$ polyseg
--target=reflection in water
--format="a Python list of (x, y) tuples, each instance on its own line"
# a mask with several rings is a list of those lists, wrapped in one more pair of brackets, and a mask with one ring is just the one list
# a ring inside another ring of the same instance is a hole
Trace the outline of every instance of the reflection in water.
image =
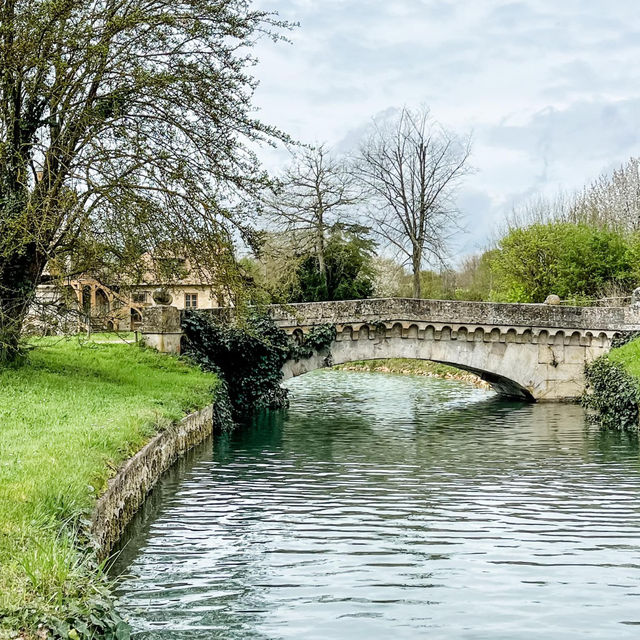
[(581, 407), (570, 405), (532, 405), (501, 401), (491, 393), (448, 380), (329, 371), (310, 374), (292, 382), (292, 407), (288, 414), (266, 414), (242, 431), (200, 449), (165, 478), (133, 525), (114, 570), (125, 575), (120, 588), (120, 610), (131, 620), (138, 638), (197, 639), (343, 639), (462, 638), (466, 639), (637, 638), (640, 613), (640, 469), (636, 440), (587, 428)]

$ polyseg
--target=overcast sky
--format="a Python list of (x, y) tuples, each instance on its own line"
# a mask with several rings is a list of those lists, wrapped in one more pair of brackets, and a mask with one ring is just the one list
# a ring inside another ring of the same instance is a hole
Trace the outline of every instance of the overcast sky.
[[(303, 142), (326, 142), (340, 150), (350, 150), (373, 117), (390, 109), (427, 104), (437, 120), (459, 133), (473, 132), (472, 164), (478, 171), (468, 179), (459, 199), (470, 231), (460, 245), (460, 253), (480, 248), (514, 203), (538, 192), (553, 194), (560, 189), (571, 190), (640, 153), (640, 2), (636, 0), (525, 0), (521, 2), (490, 0), (258, 0), (258, 7), (277, 10), (282, 18), (301, 23), (291, 35), (292, 44), (261, 42), (256, 52), (261, 61), (254, 73), (260, 82), (255, 101), (265, 122), (276, 125)], [(273, 170), (283, 162), (285, 154), (265, 153), (265, 163)]]

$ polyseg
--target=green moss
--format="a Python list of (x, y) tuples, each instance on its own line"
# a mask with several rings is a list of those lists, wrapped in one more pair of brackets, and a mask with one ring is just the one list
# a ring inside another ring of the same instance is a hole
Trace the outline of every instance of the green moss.
[(97, 570), (82, 540), (83, 520), (89, 515), (97, 497), (121, 462), (138, 450), (161, 426), (211, 402), (217, 378), (174, 357), (165, 356), (132, 344), (104, 344), (68, 339), (45, 338), (32, 342), (27, 363), (20, 367), (0, 370), (0, 627), (33, 627), (39, 620), (62, 619), (70, 612), (82, 610), (83, 601), (104, 596), (101, 582), (95, 580)]

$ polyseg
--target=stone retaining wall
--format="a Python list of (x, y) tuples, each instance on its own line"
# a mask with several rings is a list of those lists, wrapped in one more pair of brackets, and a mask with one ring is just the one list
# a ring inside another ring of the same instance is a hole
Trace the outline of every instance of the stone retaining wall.
[(163, 473), (169, 469), (179, 458), (192, 448), (203, 442), (212, 432), (213, 404), (205, 408), (189, 415), (156, 436), (140, 451), (122, 465), (114, 478), (109, 481), (107, 490), (100, 496), (92, 515), (90, 531), (98, 550), (98, 555), (101, 560), (107, 557), (131, 520)]

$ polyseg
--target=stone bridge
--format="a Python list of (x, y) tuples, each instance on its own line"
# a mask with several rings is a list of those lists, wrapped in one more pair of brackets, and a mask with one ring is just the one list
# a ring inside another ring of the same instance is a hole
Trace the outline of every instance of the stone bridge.
[(608, 351), (613, 338), (621, 332), (640, 329), (640, 312), (634, 307), (574, 307), (540, 304), (515, 304), (405, 299), (369, 299), (353, 301), (291, 304), (285, 307), (271, 307), (271, 314), (278, 325), (288, 333), (300, 338), (315, 325), (330, 323), (336, 327), (337, 336), (329, 351), (306, 360), (287, 362), (284, 368), (285, 378), (296, 376), (318, 368), (355, 361), (388, 358), (405, 358), (427, 360), (450, 365), (476, 374), (488, 382), (501, 394), (541, 401), (570, 400), (580, 396), (584, 388), (584, 365)]
[[(637, 304), (627, 307), (575, 307), (541, 304), (513, 304), (409, 299), (367, 299), (354, 301), (306, 303), (270, 307), (270, 313), (279, 327), (300, 340), (313, 326), (330, 323), (336, 327), (337, 337), (326, 352), (304, 360), (286, 362), (283, 371), (285, 379), (323, 367), (355, 361), (388, 358), (405, 358), (427, 360), (450, 365), (476, 374), (488, 382), (501, 394), (540, 401), (569, 400), (580, 396), (584, 388), (584, 365), (608, 351), (613, 338), (623, 332), (640, 330), (640, 309)], [(143, 328), (145, 341), (163, 351), (180, 351), (180, 311), (173, 307), (157, 306), (146, 309)], [(211, 313), (222, 316), (230, 310), (212, 308)]]

